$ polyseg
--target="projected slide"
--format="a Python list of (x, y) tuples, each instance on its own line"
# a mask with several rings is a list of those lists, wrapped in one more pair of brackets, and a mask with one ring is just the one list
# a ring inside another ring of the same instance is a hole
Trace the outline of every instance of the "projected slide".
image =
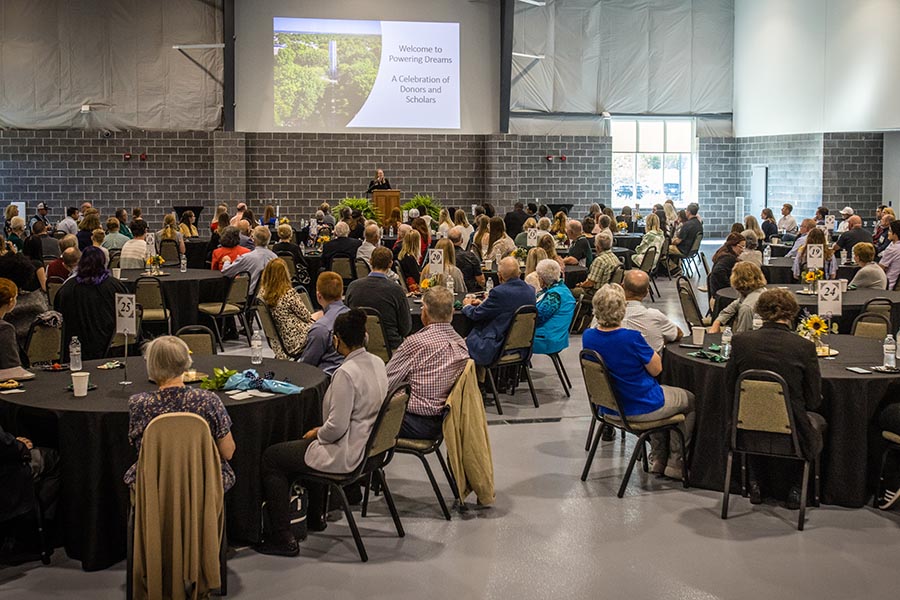
[(458, 129), (460, 125), (459, 23), (443, 23), (287, 18), (274, 18), (274, 119), (277, 127), (310, 131), (338, 131), (348, 128), (427, 128)]

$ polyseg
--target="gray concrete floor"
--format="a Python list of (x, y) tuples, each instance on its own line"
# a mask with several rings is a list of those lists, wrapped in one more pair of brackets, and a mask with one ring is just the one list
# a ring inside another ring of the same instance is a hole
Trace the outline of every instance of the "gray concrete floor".
[[(772, 504), (752, 507), (745, 499), (732, 497), (730, 520), (720, 520), (721, 494), (696, 489), (684, 490), (679, 483), (641, 473), (637, 468), (623, 500), (615, 496), (633, 442), (603, 442), (587, 482), (579, 481), (586, 454), (583, 449), (588, 423), (586, 397), (576, 357), (581, 344), (575, 338), (563, 357), (574, 386), (572, 398), (563, 396), (551, 364), (545, 357), (535, 357), (534, 372), (541, 408), (534, 409), (526, 388), (520, 388), (514, 397), (502, 396), (504, 414), (501, 418), (488, 408), (498, 502), (488, 509), (473, 508), (444, 522), (420, 463), (411, 457), (397, 456), (387, 471), (407, 535), (398, 539), (382, 499), (375, 500), (368, 518), (358, 519), (371, 562), (360, 564), (345, 520), (333, 521), (324, 533), (310, 535), (297, 559), (267, 557), (243, 547), (229, 561), (229, 597), (244, 598), (498, 598), (585, 598), (626, 596), (637, 599), (666, 598), (688, 600), (802, 598), (895, 598), (898, 581), (896, 565), (900, 546), (900, 511), (852, 510), (826, 506), (810, 509), (805, 532), (795, 531), (797, 513)], [(0, 569), (0, 599), (121, 598), (124, 592), (124, 563), (98, 573), (84, 573), (58, 549), (49, 568), (36, 564)], [(664, 299), (655, 305), (674, 317), (681, 319), (673, 285), (662, 279)], [(234, 343), (228, 353), (247, 353), (246, 345)], [(440, 479), (446, 498), (452, 497), (446, 483)]]

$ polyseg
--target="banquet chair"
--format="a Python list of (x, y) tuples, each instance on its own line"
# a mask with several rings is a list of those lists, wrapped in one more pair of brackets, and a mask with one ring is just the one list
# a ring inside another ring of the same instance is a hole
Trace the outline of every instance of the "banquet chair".
[(56, 260), (60, 256), (52, 255), (44, 255), (42, 259), (45, 267), (48, 267), (52, 262)]
[(887, 318), (889, 325), (889, 330), (893, 331), (892, 322), (892, 315), (893, 303), (889, 298), (883, 297), (878, 297), (868, 300), (863, 307), (861, 313), (877, 313), (882, 314)]
[(851, 334), (855, 336), (873, 339), (882, 340), (891, 332), (889, 319), (883, 314), (874, 312), (863, 312), (856, 317), (852, 324)]
[(684, 319), (688, 327), (704, 327), (710, 324), (709, 318), (702, 317), (690, 280), (683, 276), (678, 276), (676, 280), (676, 285)]
[[(624, 476), (616, 496), (622, 498), (638, 458), (642, 458), (644, 472), (650, 472), (645, 445), (653, 433), (673, 432), (680, 438), (684, 454), (684, 467), (682, 471), (682, 481), (685, 488), (689, 488), (689, 448), (679, 425), (685, 421), (685, 414), (677, 414), (661, 420), (634, 422), (630, 421), (612, 387), (608, 368), (600, 355), (595, 350), (581, 350), (580, 361), (588, 397), (592, 418), (601, 425), (596, 431), (586, 463), (581, 476), (582, 482), (586, 480), (604, 429), (610, 427), (635, 435), (638, 439), (633, 450)], [(601, 413), (600, 408), (616, 412), (619, 416)]]
[[(175, 551), (198, 553), (193, 558), (200, 563), (200, 574), (209, 578), (205, 583), (211, 589), (218, 589), (220, 596), (227, 596), (227, 535), (225, 529), (225, 509), (219, 453), (207, 423), (202, 417), (192, 413), (177, 412), (159, 415), (148, 424), (143, 435), (131, 505), (128, 516), (126, 552), (126, 599), (131, 600), (134, 596), (135, 583), (146, 586), (149, 580), (174, 587), (175, 582), (166, 580), (177, 574), (183, 576), (185, 597), (190, 598), (200, 582), (186, 579), (190, 573), (184, 572), (189, 557), (173, 556)], [(196, 536), (202, 537), (204, 525), (209, 526), (211, 519), (205, 515), (189, 512), (192, 503), (180, 499), (181, 491), (190, 487), (205, 500), (197, 503), (202, 511), (213, 510), (218, 532), (217, 569), (207, 569), (214, 557), (199, 554), (203, 548), (173, 547), (159, 538), (160, 533), (149, 528), (144, 512), (153, 511), (148, 522), (158, 521), (160, 531), (175, 529), (173, 540), (179, 542), (184, 534), (176, 529), (179, 525), (194, 530)], [(156, 554), (161, 563), (162, 574), (158, 579), (149, 577), (148, 565), (135, 561), (135, 548), (141, 548), (141, 556)], [(149, 469), (150, 474), (172, 473), (180, 485), (166, 486), (159, 481), (163, 477), (145, 476), (145, 469)], [(171, 589), (143, 589), (140, 597), (171, 597)], [(158, 507), (144, 506), (144, 489), (160, 503)], [(167, 516), (180, 512), (180, 523), (168, 522)], [(187, 480), (192, 474), (200, 477), (200, 485)], [(206, 489), (206, 482), (213, 482), (213, 490)], [(167, 465), (165, 471), (158, 465)], [(214, 467), (215, 473), (207, 472)]]
[(120, 267), (121, 254), (121, 250), (110, 250), (109, 268), (111, 269)]
[(887, 457), (891, 452), (900, 453), (900, 435), (891, 431), (882, 430), (882, 438), (886, 441), (886, 446), (881, 459), (881, 465), (879, 471), (879, 480), (875, 492), (873, 502), (873, 507), (878, 507), (880, 500), (885, 500), (884, 496), (886, 491), (884, 482)]
[[(657, 251), (656, 246), (651, 246), (646, 251), (638, 268), (646, 274), (650, 280), (651, 284), (649, 287), (650, 296), (652, 302), (655, 302), (655, 297), (653, 287), (653, 278), (654, 262), (656, 261)], [(657, 296), (658, 294), (658, 287), (657, 289)]]
[[(443, 442), (442, 434), (435, 440), (398, 438), (395, 450), (396, 454), (405, 454), (417, 457), (423, 465), (443, 514), (446, 520), (451, 520), (451, 515), (428, 461), (427, 456), (435, 453), (455, 499), (459, 500), (456, 482), (441, 452), (441, 446)], [(366, 506), (364, 505), (362, 513), (365, 517)]]
[(59, 240), (66, 236), (66, 232), (62, 230), (58, 230), (53, 232), (53, 237), (58, 240)]
[(300, 297), (301, 301), (310, 313), (315, 312), (309, 292), (303, 286), (299, 286), (294, 288)]
[(175, 335), (187, 344), (190, 351), (194, 357), (203, 356), (212, 356), (217, 355), (215, 334), (207, 327), (200, 325), (191, 325), (180, 328)]
[(160, 241), (159, 248), (159, 253), (165, 262), (171, 264), (178, 264), (180, 261), (180, 257), (177, 240), (172, 239), (164, 239)]
[[(753, 369), (741, 373), (735, 386), (731, 428), (725, 475), (721, 519), (727, 519), (734, 452), (741, 454), (742, 495), (746, 495), (747, 485), (746, 454), (803, 461), (803, 470), (798, 530), (802, 531), (804, 527), (810, 469), (811, 463), (814, 467), (814, 505), (819, 506), (820, 490), (820, 462), (818, 456), (811, 459), (803, 455), (800, 445), (790, 401), (788, 385), (780, 375), (772, 371)], [(760, 450), (764, 445), (768, 450)]]
[(24, 353), (29, 365), (56, 362), (60, 360), (61, 354), (62, 332), (61, 327), (53, 327), (46, 324), (40, 319), (35, 319), (29, 327), (24, 348)]
[(692, 278), (695, 270), (699, 280), (700, 277), (700, 271), (698, 262), (698, 255), (703, 238), (703, 233), (698, 233), (688, 253), (680, 259), (683, 272)]
[(273, 341), (277, 341), (284, 352), (290, 356), (291, 360), (297, 360), (303, 352), (292, 355), (287, 353), (282, 336), (271, 314), (269, 307), (262, 298), (256, 298), (257, 315), (259, 316), (264, 334), (270, 347), (273, 347)]
[(157, 277), (149, 276), (141, 276), (136, 280), (135, 287), (135, 301), (142, 306), (143, 310), (142, 324), (151, 323), (165, 323), (166, 325), (168, 334), (171, 335), (171, 312), (167, 308), (165, 298), (162, 290), (160, 281)]
[(299, 472), (294, 475), (299, 479), (309, 480), (327, 486), (331, 494), (337, 495), (341, 503), (347, 522), (352, 534), (361, 560), (367, 562), (368, 556), (343, 488), (349, 485), (361, 482), (367, 482), (363, 504), (368, 509), (369, 480), (374, 476), (382, 491), (399, 537), (406, 536), (384, 474), (383, 468), (390, 462), (396, 447), (397, 440), (409, 398), (409, 384), (402, 384), (389, 391), (387, 396), (380, 409), (367, 442), (363, 460), (353, 472), (345, 474), (332, 474), (312, 470)]
[(497, 359), (485, 368), (487, 380), (493, 395), (495, 404), (499, 415), (503, 414), (496, 386), (494, 372), (500, 368), (516, 368), (524, 371), (535, 408), (540, 407), (535, 391), (528, 364), (531, 359), (534, 335), (536, 327), (537, 310), (534, 306), (525, 305), (515, 311), (513, 319), (504, 339)]
[[(143, 315), (143, 310), (141, 304), (136, 304), (135, 309), (135, 314), (136, 332), (127, 334), (127, 340), (125, 334), (115, 333), (110, 337), (105, 356), (110, 358), (115, 351), (124, 350), (125, 346), (131, 346), (135, 345), (140, 337)], [(133, 356), (139, 354), (130, 349), (128, 354)]]
[(289, 252), (277, 252), (277, 257), (283, 260), (287, 267), (290, 278), (292, 281), (296, 279), (296, 265), (294, 259), (294, 255)]
[(380, 358), (386, 363), (391, 359), (392, 352), (387, 342), (388, 337), (379, 310), (370, 307), (362, 306), (361, 308), (365, 313), (367, 317), (366, 326), (367, 341), (366, 348), (368, 352)]
[(620, 285), (623, 283), (625, 271), (624, 267), (620, 265), (612, 272), (610, 276), (609, 283), (614, 283)]
[(353, 264), (350, 258), (344, 257), (336, 257), (332, 259), (332, 271), (341, 276), (345, 283), (345, 285), (356, 278), (353, 271)]
[(360, 278), (366, 277), (371, 271), (368, 263), (364, 259), (358, 258), (355, 261), (355, 265), (357, 277)]
[(198, 308), (199, 312), (211, 318), (214, 326), (214, 331), (221, 350), (224, 352), (224, 345), (222, 339), (222, 330), (220, 320), (223, 328), (225, 319), (236, 317), (240, 320), (245, 329), (249, 345), (250, 341), (249, 329), (246, 319), (245, 308), (249, 298), (250, 275), (248, 271), (242, 271), (231, 278), (227, 285), (223, 299), (220, 301), (199, 303)]
[(47, 295), (48, 293), (49, 306), (53, 309), (56, 294), (65, 282), (61, 277), (53, 276), (47, 279)]

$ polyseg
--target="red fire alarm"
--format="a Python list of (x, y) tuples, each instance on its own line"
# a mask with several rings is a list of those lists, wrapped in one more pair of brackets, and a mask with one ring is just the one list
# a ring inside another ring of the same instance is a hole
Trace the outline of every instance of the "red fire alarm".
[(547, 162), (552, 162), (554, 157), (551, 155), (547, 155), (545, 158)]
[(123, 154), (123, 157), (124, 161), (130, 161), (132, 158), (132, 154), (129, 152), (127, 152)]
[(149, 156), (145, 153), (141, 153), (139, 156), (140, 161), (147, 161), (148, 157)]
[(562, 162), (566, 162), (567, 160), (567, 156), (565, 155), (561, 155), (559, 158), (560, 161)]

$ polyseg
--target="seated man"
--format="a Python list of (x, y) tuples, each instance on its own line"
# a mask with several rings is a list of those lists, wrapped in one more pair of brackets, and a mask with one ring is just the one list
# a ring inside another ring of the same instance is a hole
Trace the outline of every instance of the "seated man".
[(107, 230), (107, 234), (103, 242), (103, 247), (109, 250), (120, 250), (131, 238), (121, 233), (120, 230), (121, 225), (118, 219), (114, 217), (110, 217), (106, 222)]
[(254, 243), (250, 234), (251, 232), (251, 225), (248, 221), (241, 219), (236, 226), (239, 230), (240, 240), (239, 245), (252, 251), (254, 248)]
[(364, 239), (357, 250), (356, 259), (362, 259), (371, 266), (371, 260), (372, 252), (380, 245), (381, 229), (377, 224), (371, 224), (365, 227), (364, 234)]
[(698, 217), (699, 207), (698, 203), (690, 203), (685, 210), (685, 214), (687, 219), (682, 225), (677, 237), (673, 238), (669, 248), (670, 258), (670, 268), (673, 273), (680, 269), (680, 259), (690, 254), (698, 235), (703, 234), (703, 226)]
[(351, 266), (351, 270), (355, 270), (354, 263), (358, 250), (362, 243), (359, 239), (348, 238), (350, 231), (349, 227), (346, 222), (341, 221), (336, 224), (334, 230), (334, 238), (324, 244), (321, 257), (322, 267), (325, 271), (331, 271), (333, 259), (341, 257), (349, 259)]
[(525, 305), (535, 306), (535, 297), (534, 288), (521, 279), (518, 261), (512, 257), (506, 257), (501, 260), (498, 267), (498, 275), (501, 285), (495, 286), (483, 301), (467, 297), (464, 301), (463, 313), (475, 324), (466, 339), (470, 357), (480, 366), (488, 366), (497, 359), (507, 332), (511, 326), (515, 311)]
[(341, 365), (343, 358), (334, 348), (332, 336), (334, 322), (338, 315), (345, 313), (350, 309), (342, 302), (343, 290), (343, 280), (338, 274), (330, 271), (325, 271), (319, 275), (316, 284), (316, 294), (317, 300), (322, 309), (322, 315), (310, 328), (307, 339), (300, 361), (319, 368), (330, 375)]
[[(47, 268), (47, 275), (48, 279), (52, 277), (60, 278), (64, 280), (68, 279), (76, 267), (81, 257), (81, 252), (77, 249), (77, 241), (74, 246), (66, 248), (63, 252), (61, 257), (51, 262)], [(75, 237), (67, 235), (66, 238), (71, 237), (74, 242)]]
[(604, 231), (594, 237), (598, 253), (591, 264), (586, 280), (577, 284), (573, 292), (577, 298), (589, 290), (593, 291), (609, 283), (614, 273), (621, 265), (620, 261), (612, 251), (614, 238), (609, 232)]
[(408, 381), (411, 387), (411, 395), (399, 437), (417, 439), (435, 439), (441, 435), (445, 404), (452, 388), (465, 367), (469, 357), (466, 343), (452, 327), (454, 295), (442, 285), (427, 290), (423, 298), (421, 319), (424, 327), (404, 341), (393, 355), (387, 366), (388, 384), (389, 389), (401, 382)]
[(384, 328), (388, 345), (393, 352), (410, 332), (412, 324), (409, 306), (403, 289), (388, 277), (393, 261), (391, 251), (387, 248), (378, 246), (371, 254), (371, 271), (368, 276), (353, 281), (348, 285), (345, 299), (348, 306), (352, 308), (370, 307), (379, 311)]
[(646, 306), (642, 303), (648, 294), (650, 287), (650, 278), (645, 272), (638, 269), (631, 269), (624, 274), (623, 287), (626, 299), (626, 309), (622, 327), (640, 332), (647, 343), (655, 352), (661, 353), (666, 343), (682, 339), (683, 333), (679, 327), (660, 311)]
[(806, 243), (808, 232), (816, 227), (816, 221), (812, 219), (803, 219), (799, 226), (799, 234), (786, 256), (793, 259), (797, 255), (799, 250)]
[(566, 227), (566, 234), (571, 242), (568, 255), (564, 259), (565, 265), (578, 265), (586, 267), (590, 267), (592, 263), (593, 257), (590, 240), (584, 234), (582, 224), (576, 220), (568, 220)]
[(481, 268), (481, 263), (477, 256), (472, 252), (464, 249), (463, 228), (457, 226), (449, 229), (448, 238), (455, 247), (455, 263), (457, 267), (461, 272), (467, 289), (471, 292), (484, 289), (485, 277)]
[(148, 255), (148, 241), (146, 240), (147, 224), (143, 219), (132, 221), (131, 228), (133, 238), (123, 245), (120, 256), (120, 267), (123, 269), (143, 269)]
[(268, 244), (270, 240), (270, 232), (267, 226), (257, 226), (252, 231), (252, 236), (254, 247), (252, 251), (240, 255), (232, 262), (229, 256), (225, 256), (221, 271), (223, 275), (233, 277), (237, 274), (245, 271), (250, 274), (250, 290), (251, 295), (255, 290), (261, 274), (267, 264), (272, 260), (277, 257), (275, 253), (268, 249)]
[(842, 233), (833, 246), (833, 251), (844, 251), (846, 260), (850, 258), (853, 247), (856, 243), (865, 242), (871, 243), (873, 238), (871, 233), (863, 228), (862, 219), (857, 215), (853, 215), (847, 219), (848, 228), (846, 232)]

